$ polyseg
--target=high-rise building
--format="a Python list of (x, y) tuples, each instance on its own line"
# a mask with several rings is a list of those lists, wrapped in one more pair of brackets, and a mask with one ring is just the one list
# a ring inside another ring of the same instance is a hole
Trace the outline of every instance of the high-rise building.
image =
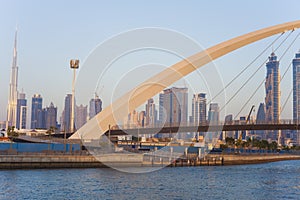
[(204, 93), (198, 93), (200, 94), (195, 94), (193, 95), (192, 104), (192, 115), (191, 122), (197, 124), (201, 123), (205, 123), (206, 121), (206, 94)]
[(185, 123), (187, 122), (188, 110), (188, 88), (181, 88), (174, 87), (167, 89), (163, 90), (163, 92), (159, 94), (159, 119), (160, 123)]
[(69, 132), (71, 131), (71, 117), (72, 101), (72, 94), (67, 94), (66, 98), (65, 96), (64, 112), (64, 118), (63, 123), (64, 131)]
[(10, 126), (12, 126), (16, 127), (17, 121), (17, 105), (18, 91), (17, 86), (18, 88), (18, 75), (17, 56), (17, 32), (16, 30), (15, 37), (13, 53), (13, 60), (12, 65), (10, 82), (9, 89), (8, 103), (7, 112), (7, 116), (6, 129)]
[(150, 98), (147, 102), (146, 107), (145, 105), (146, 115), (146, 125), (152, 127), (150, 126), (155, 126), (157, 122), (157, 111), (155, 107), (155, 104), (153, 98)]
[[(297, 54), (296, 52), (295, 58), (293, 60), (293, 120), (298, 124), (300, 120), (300, 50)], [(300, 138), (299, 131), (293, 131), (292, 138), (299, 146), (300, 144)]]
[[(266, 114), (265, 105), (264, 103), (260, 103), (257, 114), (256, 119), (256, 124), (261, 124), (266, 123)], [(256, 129), (255, 134), (258, 136), (263, 139), (267, 139), (266, 136), (265, 131), (263, 130), (257, 130)]]
[[(234, 131), (223, 131), (222, 139), (224, 140), (227, 138), (225, 137), (230, 137), (235, 138), (235, 136)], [(233, 124), (233, 115), (231, 114), (229, 114), (225, 116), (225, 124), (229, 125), (232, 124)]]
[(81, 106), (76, 106), (75, 115), (75, 125), (76, 129), (78, 129), (82, 127), (87, 121), (87, 106), (79, 105)]
[(293, 60), (293, 120), (299, 122), (300, 118), (300, 50), (297, 54), (296, 52), (295, 58)]
[[(266, 95), (265, 99), (266, 113), (266, 122), (268, 122), (275, 123), (279, 121), (280, 113), (280, 79), (279, 64), (279, 60), (278, 62), (277, 57), (273, 52), (269, 58), (269, 60), (266, 64), (267, 71), (266, 78), (265, 87)], [(267, 139), (276, 140), (280, 138), (280, 131), (275, 130), (277, 131), (268, 131)]]
[(260, 103), (258, 110), (256, 119), (256, 123), (259, 124), (265, 123), (266, 119), (266, 118), (265, 104), (264, 103)]
[(219, 122), (219, 113), (220, 115), (219, 107), (218, 103), (211, 103), (209, 106), (208, 116), (208, 120), (210, 124), (218, 124)]
[(17, 102), (17, 115), (16, 128), (19, 129), (26, 129), (27, 112), (27, 101), (25, 97), (25, 93), (20, 93)]
[(56, 128), (57, 126), (57, 106), (56, 108), (52, 102), (51, 102), (49, 106), (44, 109), (45, 111), (45, 127), (46, 129), (50, 129), (51, 127)]
[(280, 78), (279, 65), (279, 61), (277, 61), (277, 57), (273, 52), (269, 58), (269, 60), (266, 64), (267, 72), (265, 86), (266, 95), (265, 99), (266, 111), (266, 121), (271, 122), (276, 122), (279, 120), (280, 114)]
[(139, 119), (139, 112), (136, 111), (136, 110), (132, 110), (134, 111), (130, 112), (124, 120), (124, 128), (136, 128), (140, 126)]
[(42, 102), (43, 100), (40, 94), (34, 94), (34, 96), (32, 98), (31, 118), (31, 129), (41, 128), (42, 127), (38, 127), (42, 124)]
[(96, 95), (95, 94), (95, 98), (91, 99), (89, 105), (89, 119), (93, 118), (96, 115), (100, 112), (102, 111), (102, 102), (100, 98)]

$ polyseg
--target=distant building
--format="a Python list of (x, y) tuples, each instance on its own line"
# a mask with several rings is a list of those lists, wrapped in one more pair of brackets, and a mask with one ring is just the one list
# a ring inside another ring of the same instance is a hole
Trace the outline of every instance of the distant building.
[(206, 121), (206, 94), (204, 93), (198, 93), (200, 94), (195, 94), (193, 95), (192, 104), (192, 115), (191, 120), (190, 122), (198, 124), (201, 123), (205, 123)]
[(218, 124), (219, 122), (219, 113), (220, 115), (219, 107), (218, 103), (211, 103), (209, 106), (208, 116), (208, 120), (210, 124)]
[(26, 129), (27, 113), (27, 102), (26, 98), (25, 93), (20, 93), (17, 102), (17, 113), (16, 128), (19, 129)]
[(188, 110), (188, 88), (181, 88), (174, 87), (167, 89), (163, 90), (163, 92), (159, 94), (159, 119), (160, 123), (185, 123), (187, 122)]
[(279, 121), (280, 111), (280, 78), (279, 65), (279, 61), (277, 61), (277, 57), (273, 52), (269, 58), (269, 60), (266, 64), (267, 72), (265, 84), (266, 98), (265, 96), (266, 114), (266, 120), (269, 122)]
[[(222, 139), (224, 140), (227, 138), (225, 137), (230, 137), (235, 138), (235, 136), (234, 131), (223, 131)], [(232, 124), (233, 124), (233, 115), (231, 114), (227, 115), (225, 117), (225, 124), (229, 125)]]
[(9, 88), (8, 104), (7, 109), (7, 113), (6, 128), (7, 130), (9, 126), (12, 126), (16, 127), (17, 115), (17, 109), (18, 89), (18, 75), (17, 56), (17, 31), (16, 29), (15, 36), (14, 46), (13, 53), (13, 60), (12, 64), (10, 81)]
[[(292, 62), (293, 62), (293, 118), (294, 122), (299, 123), (300, 121), (300, 51), (297, 53), (296, 53), (295, 57)], [(292, 138), (299, 146), (300, 144), (300, 140), (299, 131), (293, 131), (291, 139)]]
[[(279, 122), (280, 112), (280, 78), (279, 65), (279, 61), (277, 61), (277, 57), (273, 52), (269, 58), (269, 60), (266, 64), (267, 71), (265, 84), (266, 98), (265, 96), (266, 116), (266, 122), (276, 123)], [(280, 131), (268, 131), (268, 135), (267, 138), (273, 140), (277, 140), (280, 136)]]
[(261, 124), (266, 122), (266, 116), (265, 105), (264, 103), (260, 103), (257, 114), (256, 121), (257, 124)]
[(100, 112), (102, 111), (102, 100), (96, 95), (95, 94), (95, 98), (91, 99), (89, 105), (89, 119), (93, 118), (96, 115)]
[(128, 114), (124, 121), (124, 126), (125, 130), (127, 128), (135, 128), (140, 127), (139, 117), (139, 113), (135, 110), (134, 110)]
[(43, 100), (40, 94), (34, 94), (34, 96), (32, 98), (31, 116), (31, 129), (42, 128), (38, 126), (43, 123), (41, 122), (42, 118), (42, 104)]
[[(266, 123), (266, 116), (265, 105), (264, 103), (260, 103), (257, 114), (256, 120), (256, 124), (261, 124)], [(256, 133), (255, 134), (259, 136), (261, 137), (259, 138), (266, 139), (267, 139), (265, 134), (267, 133), (263, 130), (258, 130), (254, 132)]]
[(155, 125), (157, 122), (157, 111), (155, 107), (155, 104), (153, 98), (150, 98), (147, 102), (147, 103), (145, 107), (145, 113), (146, 121), (146, 125), (152, 127), (150, 126), (155, 126)]
[(67, 94), (67, 96), (65, 98), (64, 110), (64, 114), (63, 125), (64, 131), (69, 132), (71, 131), (71, 118), (72, 102), (72, 94)]
[(50, 129), (50, 127), (58, 128), (57, 127), (57, 106), (56, 108), (52, 102), (51, 102), (49, 106), (44, 109), (45, 113), (45, 127), (46, 129)]
[(75, 125), (76, 129), (78, 129), (82, 127), (87, 121), (87, 106), (79, 105), (81, 106), (76, 106), (75, 119)]

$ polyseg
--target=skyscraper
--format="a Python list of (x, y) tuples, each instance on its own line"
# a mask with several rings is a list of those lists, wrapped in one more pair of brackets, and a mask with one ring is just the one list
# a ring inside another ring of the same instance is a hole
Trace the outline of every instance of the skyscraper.
[(17, 115), (17, 105), (18, 91), (17, 86), (18, 88), (18, 75), (17, 56), (17, 30), (15, 33), (15, 37), (13, 53), (13, 60), (12, 65), (10, 82), (9, 89), (8, 103), (7, 112), (7, 119), (6, 128), (7, 130), (8, 126), (12, 126), (16, 127)]
[[(300, 117), (300, 50), (297, 54), (296, 52), (295, 58), (293, 60), (293, 118), (294, 122), (299, 123)], [(298, 145), (300, 144), (300, 140), (299, 131), (293, 131), (293, 135), (292, 137)]]
[(63, 123), (64, 131), (69, 132), (71, 131), (71, 117), (72, 101), (72, 94), (67, 94), (66, 98), (65, 96), (64, 114), (64, 119)]
[(31, 129), (42, 128), (38, 126), (42, 125), (41, 124), (42, 118), (42, 102), (43, 100), (40, 94), (34, 94), (33, 98), (32, 96), (32, 100), (31, 117)]
[(102, 102), (100, 98), (96, 95), (94, 96), (96, 97), (90, 100), (89, 109), (89, 119), (93, 118), (96, 115), (100, 112), (102, 111)]
[(205, 123), (206, 121), (206, 94), (204, 93), (198, 93), (200, 94), (195, 94), (193, 95), (192, 104), (192, 115), (191, 122), (196, 123), (194, 124)]
[(44, 109), (45, 111), (45, 127), (46, 129), (50, 129), (50, 127), (52, 127), (56, 128), (57, 126), (57, 106), (56, 108), (52, 102), (51, 102), (49, 106)]
[[(280, 113), (280, 78), (279, 65), (279, 61), (277, 61), (277, 57), (273, 52), (269, 58), (269, 60), (266, 64), (267, 72), (265, 86), (266, 95), (265, 99), (266, 113), (266, 122), (268, 122), (275, 123), (279, 121)], [(280, 138), (280, 131), (268, 131), (267, 139), (269, 139), (276, 140)]]
[(280, 78), (279, 65), (279, 61), (277, 61), (277, 57), (273, 52), (269, 58), (269, 60), (266, 64), (267, 72), (265, 86), (266, 95), (265, 99), (266, 111), (266, 121), (270, 122), (279, 121), (280, 111)]
[(265, 104), (264, 103), (260, 103), (258, 110), (256, 119), (256, 123), (259, 124), (265, 123), (266, 119), (266, 118)]
[(186, 123), (187, 121), (188, 107), (188, 88), (181, 88), (174, 87), (167, 89), (163, 90), (163, 92), (159, 94), (159, 117), (160, 123), (171, 123), (169, 124), (176, 123)]
[(150, 98), (147, 102), (146, 107), (145, 105), (146, 115), (146, 125), (152, 127), (150, 126), (155, 126), (155, 125), (157, 122), (157, 111), (155, 107), (155, 104), (153, 98)]
[(211, 103), (209, 106), (208, 116), (208, 120), (210, 124), (218, 124), (219, 122), (219, 116), (220, 112), (219, 111), (219, 107), (218, 103)]
[(25, 93), (20, 93), (17, 102), (17, 113), (16, 128), (19, 129), (26, 129), (27, 112), (27, 101), (25, 97)]
[(75, 119), (75, 125), (76, 129), (78, 129), (82, 127), (87, 121), (87, 106), (79, 105), (81, 106), (76, 106), (75, 114), (76, 112)]
[(299, 122), (300, 118), (300, 50), (299, 52), (295, 54), (295, 58), (293, 60), (293, 120)]

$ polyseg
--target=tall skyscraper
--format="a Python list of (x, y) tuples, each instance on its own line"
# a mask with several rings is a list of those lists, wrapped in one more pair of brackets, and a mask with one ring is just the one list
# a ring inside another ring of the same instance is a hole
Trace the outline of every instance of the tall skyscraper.
[[(294, 122), (299, 123), (300, 121), (300, 50), (297, 54), (296, 52), (295, 58), (293, 60), (293, 118)], [(299, 146), (300, 144), (300, 138), (299, 131), (293, 131), (292, 138)]]
[(297, 121), (297, 123), (299, 122), (300, 118), (300, 50), (297, 54), (296, 52), (295, 58), (293, 60), (293, 120)]
[(76, 106), (75, 115), (75, 125), (76, 129), (78, 129), (82, 127), (87, 121), (87, 106), (79, 105), (81, 106)]
[(211, 103), (209, 106), (208, 116), (208, 120), (210, 124), (218, 124), (219, 122), (219, 113), (220, 115), (219, 107), (218, 103)]
[(64, 119), (63, 123), (64, 131), (69, 132), (71, 131), (71, 117), (72, 101), (72, 94), (67, 94), (66, 98), (65, 96), (64, 114)]
[(26, 129), (27, 112), (27, 101), (25, 97), (25, 93), (20, 93), (17, 102), (17, 113), (16, 128), (19, 129)]
[(96, 115), (100, 112), (102, 111), (102, 102), (100, 98), (95, 94), (95, 98), (91, 99), (89, 105), (89, 119), (93, 118)]
[(188, 109), (188, 88), (181, 88), (174, 87), (167, 89), (163, 90), (163, 92), (159, 94), (159, 117), (160, 123), (171, 123), (169, 124), (176, 123), (186, 123), (187, 121)]
[(39, 127), (42, 123), (42, 111), (43, 113), (42, 106), (42, 102), (43, 100), (40, 94), (34, 94), (34, 96), (32, 98), (31, 118), (31, 129), (41, 128), (43, 127)]
[(147, 102), (146, 107), (145, 105), (146, 115), (146, 125), (152, 127), (150, 126), (155, 126), (155, 125), (157, 122), (157, 111), (155, 107), (155, 104), (153, 98), (150, 98)]
[(273, 52), (269, 58), (269, 60), (266, 64), (267, 72), (265, 86), (266, 95), (265, 99), (266, 111), (266, 121), (270, 122), (279, 121), (280, 111), (280, 78), (279, 65), (279, 61), (277, 61), (277, 57)]
[(191, 122), (197, 124), (201, 123), (205, 123), (206, 121), (206, 94), (204, 93), (198, 93), (200, 94), (195, 94), (193, 95), (192, 104), (192, 115)]
[(7, 112), (7, 117), (6, 130), (9, 126), (13, 126), (16, 127), (17, 115), (17, 105), (18, 91), (17, 86), (18, 88), (18, 75), (17, 56), (17, 30), (15, 33), (15, 37), (13, 53), (13, 60), (12, 65), (10, 82), (9, 89), (8, 103)]
[(56, 108), (52, 102), (51, 102), (49, 106), (44, 109), (45, 111), (45, 127), (46, 129), (50, 129), (50, 127), (52, 127), (56, 128), (57, 126), (57, 106)]
[[(273, 52), (269, 58), (269, 60), (266, 64), (267, 72), (265, 86), (266, 95), (265, 99), (266, 113), (266, 121), (269, 122), (275, 123), (279, 121), (280, 113), (280, 78), (279, 65), (279, 61), (277, 61), (277, 57)], [(276, 130), (277, 131), (267, 131), (267, 139), (275, 140), (279, 140), (281, 136), (280, 137), (281, 132)]]

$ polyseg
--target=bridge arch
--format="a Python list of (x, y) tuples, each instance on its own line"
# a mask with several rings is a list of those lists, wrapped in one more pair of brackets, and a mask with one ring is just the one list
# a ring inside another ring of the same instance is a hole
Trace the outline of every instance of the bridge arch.
[(235, 50), (247, 45), (276, 34), (291, 30), (295, 30), (296, 28), (300, 28), (300, 20), (285, 23), (265, 28), (239, 36), (211, 47), (201, 52), (195, 54), (173, 65), (147, 80), (132, 90), (127, 93), (107, 107), (89, 121), (75, 133), (69, 139), (99, 139), (103, 133), (107, 131), (110, 125), (117, 124), (114, 118), (114, 112), (123, 113), (125, 116), (131, 111), (140, 106), (150, 98), (154, 96), (170, 85), (199, 68), (212, 61)]

